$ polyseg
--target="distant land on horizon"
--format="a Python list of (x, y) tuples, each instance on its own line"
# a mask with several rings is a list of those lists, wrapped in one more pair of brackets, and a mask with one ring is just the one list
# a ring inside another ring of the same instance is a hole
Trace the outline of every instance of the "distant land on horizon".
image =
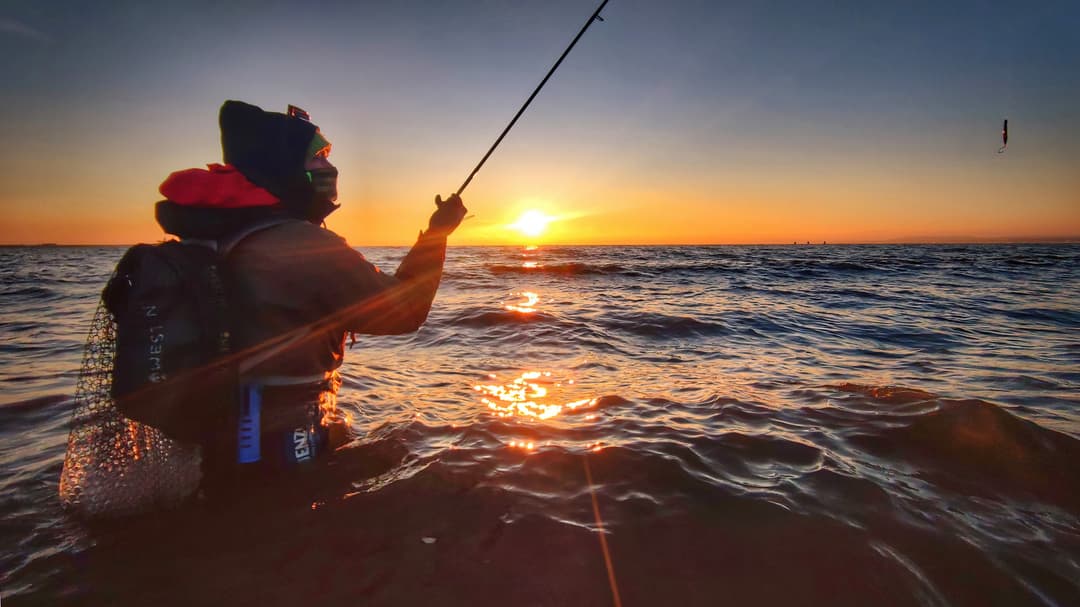
[[(639, 247), (688, 246), (808, 246), (835, 245), (839, 246), (880, 245), (977, 245), (1004, 244), (1080, 244), (1080, 235), (1069, 237), (1034, 237), (1020, 238), (998, 237), (943, 237), (909, 238), (869, 241), (808, 241), (745, 243), (595, 243), (590, 244), (572, 243), (551, 243), (536, 245), (542, 247), (546, 246), (587, 247), (611, 247), (616, 246)], [(125, 247), (133, 247), (134, 243), (0, 243), (0, 248)], [(457, 245), (450, 243), (450, 247), (499, 247), (530, 246), (526, 243), (519, 244)], [(412, 246), (407, 244), (393, 245), (350, 244), (355, 248), (390, 248)]]

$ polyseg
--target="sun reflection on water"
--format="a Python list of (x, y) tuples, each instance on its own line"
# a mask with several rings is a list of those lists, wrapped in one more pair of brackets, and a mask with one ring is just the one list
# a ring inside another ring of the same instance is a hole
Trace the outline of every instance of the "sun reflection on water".
[[(563, 387), (565, 383), (552, 379), (552, 372), (528, 371), (508, 382), (481, 384), (474, 386), (474, 390), (481, 394), (481, 401), (496, 417), (515, 417), (545, 420), (553, 418), (565, 412), (596, 405), (598, 398), (585, 398), (561, 403), (548, 397), (552, 388), (558, 389)], [(492, 374), (487, 377), (496, 381), (496, 376)], [(573, 380), (568, 380), (565, 385), (573, 385)]]
[(517, 294), (515, 294), (523, 298), (523, 300), (514, 304), (507, 304), (505, 307), (506, 310), (517, 312), (525, 314), (530, 314), (536, 312), (536, 305), (539, 301), (539, 295), (534, 292), (525, 291)]

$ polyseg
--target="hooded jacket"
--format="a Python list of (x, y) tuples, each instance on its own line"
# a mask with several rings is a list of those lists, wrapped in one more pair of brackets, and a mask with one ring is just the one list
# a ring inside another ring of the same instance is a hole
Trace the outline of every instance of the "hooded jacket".
[(304, 119), (268, 112), (241, 102), (228, 101), (223, 105), (220, 118), (225, 164), (172, 173), (159, 188), (166, 199), (156, 204), (156, 219), (165, 232), (182, 238), (226, 242), (240, 233), (253, 231), (230, 250), (225, 265), (234, 330), (233, 347), (251, 362), (245, 370), (248, 376), (310, 376), (333, 370), (342, 364), (346, 333), (399, 334), (416, 331), (426, 319), (441, 278), (446, 246), (445, 236), (422, 234), (393, 275), (383, 273), (334, 233), (317, 225), (337, 206), (315, 198), (303, 170), (304, 154), (317, 128)]

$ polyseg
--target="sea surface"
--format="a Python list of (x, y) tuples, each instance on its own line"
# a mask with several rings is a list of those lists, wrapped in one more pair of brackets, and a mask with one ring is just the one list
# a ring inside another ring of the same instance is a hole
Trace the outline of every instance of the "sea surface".
[[(80, 524), (60, 510), (57, 493), (83, 345), (102, 287), (124, 248), (0, 248), (0, 597), (4, 605), (494, 605), (503, 606), (680, 605), (1080, 605), (1080, 245), (803, 246), (450, 248), (444, 282), (425, 327), (411, 336), (359, 338), (348, 352), (339, 404), (350, 414), (357, 439), (324, 464), (247, 490), (234, 499), (103, 524)], [(404, 248), (361, 249), (384, 270), (393, 271)]]

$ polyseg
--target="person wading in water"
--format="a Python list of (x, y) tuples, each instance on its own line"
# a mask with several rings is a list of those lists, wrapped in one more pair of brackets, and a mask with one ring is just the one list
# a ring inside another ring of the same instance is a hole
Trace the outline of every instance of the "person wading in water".
[(439, 196), (428, 225), (392, 276), (382, 272), (325, 226), (324, 219), (337, 208), (337, 171), (329, 161), (330, 143), (304, 111), (290, 105), (288, 114), (267, 112), (253, 105), (229, 100), (219, 110), (224, 165), (178, 171), (164, 181), (159, 190), (166, 199), (156, 204), (156, 219), (164, 231), (187, 242), (212, 244), (223, 255), (222, 276), (228, 303), (231, 351), (238, 354), (240, 414), (207, 429), (201, 440), (205, 484), (232, 478), (240, 467), (274, 469), (311, 460), (344, 442), (347, 429), (333, 401), (340, 382), (336, 372), (343, 362), (347, 334), (392, 335), (416, 331), (426, 319), (441, 278), (448, 236), (457, 228), (467, 211), (457, 194), (443, 202)]

